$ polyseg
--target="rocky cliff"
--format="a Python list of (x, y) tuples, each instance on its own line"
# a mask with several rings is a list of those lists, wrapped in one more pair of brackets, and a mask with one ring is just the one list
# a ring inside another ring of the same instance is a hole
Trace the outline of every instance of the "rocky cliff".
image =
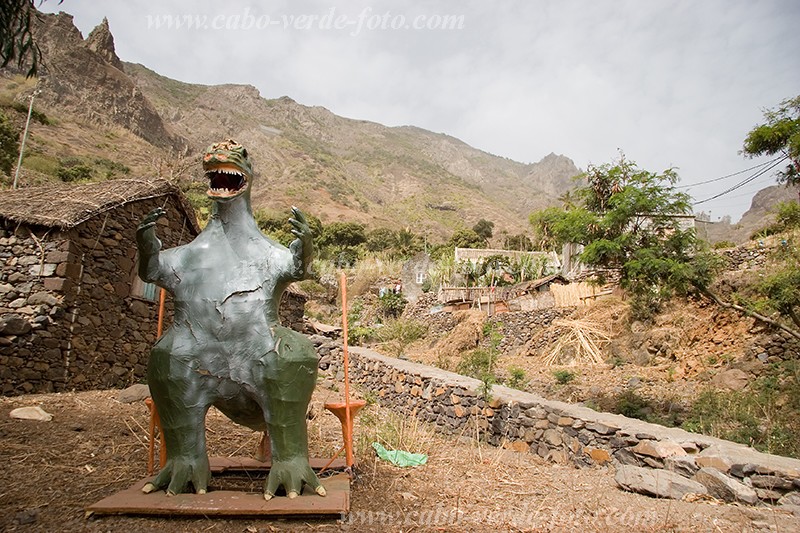
[(60, 113), (65, 113), (96, 124), (121, 126), (154, 145), (175, 148), (184, 148), (185, 142), (170, 131), (153, 106), (123, 71), (122, 63), (115, 53), (113, 38), (106, 19), (84, 40), (72, 21), (72, 16), (65, 13), (37, 16), (34, 32), (45, 61), (40, 74), (41, 99), (49, 106), (58, 108)]

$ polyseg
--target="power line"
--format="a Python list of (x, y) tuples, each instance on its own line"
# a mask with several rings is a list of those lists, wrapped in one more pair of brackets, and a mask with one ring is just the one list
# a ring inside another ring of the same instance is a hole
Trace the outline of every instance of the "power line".
[(769, 161), (763, 162), (759, 164), (749, 168), (736, 172), (720, 177), (696, 183), (685, 185), (679, 185), (674, 188), (690, 188), (695, 186), (702, 185), (719, 181), (741, 174), (745, 173), (763, 166), (768, 165), (782, 158), (780, 157)]
[(772, 161), (770, 166), (765, 167), (733, 186), (715, 195), (700, 201), (692, 203), (695, 206), (718, 198), (740, 188), (756, 179), (776, 167), (789, 157), (785, 156)]

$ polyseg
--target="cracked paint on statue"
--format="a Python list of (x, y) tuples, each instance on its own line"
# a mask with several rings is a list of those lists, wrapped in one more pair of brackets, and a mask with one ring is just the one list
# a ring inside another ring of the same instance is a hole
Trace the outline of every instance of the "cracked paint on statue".
[(144, 218), (137, 231), (140, 277), (173, 293), (174, 323), (152, 348), (148, 368), (148, 383), (162, 423), (168, 461), (157, 477), (143, 488), (146, 493), (165, 488), (168, 495), (187, 492), (190, 484), (198, 494), (207, 492), (210, 474), (205, 438), (205, 415), (212, 404), (232, 420), (258, 431), (268, 431), (273, 461), (264, 489), (264, 497), (269, 500), (281, 486), (291, 499), (301, 493), (305, 483), (324, 497), (325, 491), (309, 464), (306, 411), (317, 379), (317, 355), (308, 338), (279, 324), (278, 306), (282, 293), (291, 282), (303, 279), (313, 256), (312, 234), (301, 211), (293, 207), (290, 221), (295, 239), (287, 249), (262, 234), (253, 218), (250, 200), (253, 172), (246, 150), (232, 139), (210, 146), (202, 160), (213, 208), (209, 224), (190, 244), (163, 250), (155, 232), (157, 220), (166, 212), (157, 208)]

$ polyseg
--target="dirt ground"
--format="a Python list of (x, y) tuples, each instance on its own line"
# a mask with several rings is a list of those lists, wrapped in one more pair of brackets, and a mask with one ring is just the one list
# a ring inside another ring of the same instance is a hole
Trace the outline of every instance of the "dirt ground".
[[(342, 519), (299, 520), (279, 519), (156, 518), (124, 516), (84, 518), (84, 507), (129, 486), (146, 476), (146, 454), (148, 413), (143, 401), (125, 405), (116, 400), (118, 391), (87, 392), (0, 398), (0, 456), (6, 477), (0, 488), (0, 527), (3, 531), (172, 532), (364, 531), (780, 531), (800, 531), (800, 519), (778, 509), (721, 504), (715, 501), (688, 502), (656, 499), (617, 490), (611, 468), (582, 469), (549, 464), (534, 456), (479, 444), (467, 435), (445, 437), (424, 425), (369, 404), (355, 423), (359, 465), (352, 487), (350, 515)], [(259, 435), (237, 426), (212, 409), (206, 424), (211, 455), (248, 455), (256, 446)], [(309, 422), (311, 455), (329, 457), (339, 445), (341, 434), (336, 417), (317, 408), (318, 415)], [(392, 447), (429, 454), (428, 465), (404, 470), (378, 460), (369, 446), (374, 439)], [(54, 416), (50, 423), (11, 419), (8, 412), (15, 407), (38, 405)], [(341, 399), (338, 392), (320, 388), (314, 396), (317, 403)], [(261, 491), (261, 480), (246, 490)]]
[[(534, 342), (498, 351), (494, 365), (494, 372), (503, 384), (508, 384), (514, 368), (525, 372), (521, 381), (511, 386), (549, 398), (573, 403), (586, 402), (603, 407), (603, 399), (612, 398), (628, 390), (682, 410), (687, 408), (715, 375), (745, 360), (745, 351), (753, 321), (692, 302), (687, 306), (672, 305), (658, 316), (656, 323), (631, 331), (626, 314), (628, 305), (612, 297), (591, 306), (580, 308), (567, 320), (558, 320), (537, 334), (545, 339), (544, 347), (536, 347)], [(477, 345), (488, 346), (482, 332), (486, 316), (477, 311), (460, 311), (461, 319), (455, 328), (442, 337), (430, 336), (415, 342), (406, 349), (407, 359), (455, 372), (463, 354)], [(570, 330), (558, 325), (565, 323), (582, 326), (585, 336), (592, 339), (597, 350), (596, 357), (593, 361), (575, 339), (560, 348), (571, 357), (555, 357), (552, 351), (560, 339), (567, 338)], [(569, 383), (559, 383), (554, 374), (557, 370), (572, 374)], [(652, 347), (650, 353), (644, 348), (632, 349), (635, 344)], [(503, 315), (498, 315), (498, 321), (503, 322)]]

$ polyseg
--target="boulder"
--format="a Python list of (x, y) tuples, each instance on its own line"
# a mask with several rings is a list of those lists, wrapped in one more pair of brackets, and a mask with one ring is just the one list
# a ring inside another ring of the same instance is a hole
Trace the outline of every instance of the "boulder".
[(150, 396), (149, 386), (145, 384), (134, 384), (127, 388), (120, 391), (116, 399), (121, 403), (132, 403), (143, 400)]
[(679, 444), (669, 441), (659, 441), (643, 440), (630, 450), (637, 454), (663, 459), (667, 457), (686, 455), (686, 451)]
[(728, 369), (714, 376), (711, 380), (711, 384), (716, 387), (722, 389), (726, 389), (738, 391), (743, 389), (747, 386), (751, 379), (750, 375), (740, 369)]
[(50, 413), (48, 413), (38, 406), (31, 407), (25, 407), (13, 409), (10, 413), (11, 418), (28, 420), (45, 421), (51, 421), (53, 417)]
[(623, 465), (618, 467), (615, 477), (617, 484), (625, 490), (658, 497), (676, 499), (680, 499), (689, 494), (704, 494), (708, 492), (705, 486), (697, 482), (670, 471), (652, 469), (628, 465)]
[(703, 467), (691, 478), (695, 481), (704, 485), (707, 489), (709, 494), (724, 501), (731, 502), (739, 501), (751, 504), (757, 503), (758, 497), (755, 490), (715, 469), (710, 467)]

